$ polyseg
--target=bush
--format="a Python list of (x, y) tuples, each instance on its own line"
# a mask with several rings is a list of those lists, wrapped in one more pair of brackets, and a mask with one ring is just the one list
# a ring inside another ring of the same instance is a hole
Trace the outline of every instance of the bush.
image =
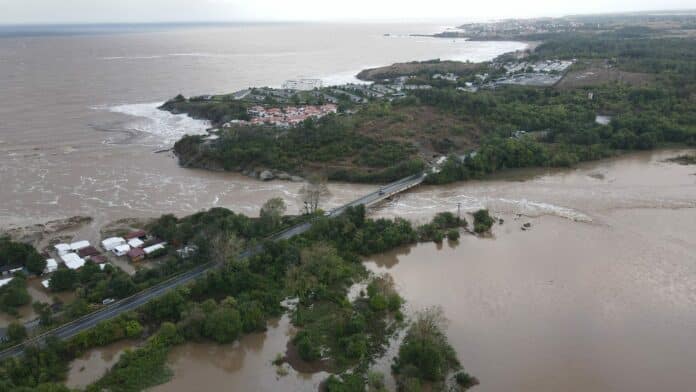
[(19, 343), (23, 341), (27, 337), (27, 333), (25, 327), (21, 324), (17, 322), (11, 322), (7, 328), (7, 337), (11, 342), (15, 343)]
[(313, 339), (307, 331), (300, 331), (293, 340), (293, 342), (297, 348), (298, 354), (302, 360), (309, 362), (317, 360), (321, 358), (321, 354), (320, 349), (313, 341)]
[(465, 390), (470, 388), (479, 384), (479, 380), (477, 378), (470, 375), (464, 371), (459, 371), (455, 376), (455, 381), (461, 388)]
[(490, 231), (490, 230), (494, 223), (493, 219), (490, 215), (488, 209), (482, 209), (474, 212), (474, 231), (477, 233), (484, 233)]
[(454, 229), (452, 229), (448, 231), (447, 236), (448, 240), (452, 241), (456, 241), (460, 238), (460, 234), (458, 230)]

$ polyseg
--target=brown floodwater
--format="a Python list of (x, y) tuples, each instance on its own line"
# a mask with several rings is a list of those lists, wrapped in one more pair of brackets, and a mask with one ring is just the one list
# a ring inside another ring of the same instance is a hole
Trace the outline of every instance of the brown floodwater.
[(117, 362), (122, 354), (128, 349), (132, 349), (136, 346), (136, 342), (127, 340), (110, 344), (106, 346), (93, 349), (88, 351), (80, 357), (71, 362), (66, 382), (64, 383), (70, 388), (83, 388), (99, 379)]
[(152, 389), (152, 391), (218, 391), (222, 390), (245, 391), (296, 391), (317, 390), (321, 381), (329, 375), (323, 372), (309, 374), (296, 372), (287, 363), (282, 366), (286, 374), (282, 375), (272, 363), (278, 354), (285, 355), (287, 341), (296, 333), (287, 316), (283, 316), (280, 320), (270, 323), (266, 332), (246, 335), (238, 342), (228, 345), (219, 345), (208, 343), (189, 343), (175, 348), (170, 355), (170, 367), (175, 375), (170, 382)]
[[(401, 248), (366, 260), (367, 267), (374, 272), (391, 274), (407, 303), (408, 312), (440, 304), (449, 320), (447, 334), (466, 369), (482, 381), (477, 391), (690, 391), (696, 356), (696, 194), (696, 167), (663, 162), (667, 158), (685, 152), (677, 150), (664, 150), (586, 164), (571, 170), (509, 172), (500, 178), (439, 187), (421, 187), (376, 210), (376, 216), (403, 215), (415, 221), (424, 221), (438, 211), (456, 211), (459, 202), (464, 214), (485, 206), (505, 222), (495, 226), (490, 239), (464, 234), (458, 243), (424, 244)], [(265, 334), (253, 335), (232, 346), (189, 344), (174, 351), (170, 358), (174, 371), (174, 379), (156, 390), (262, 390), (267, 391), (314, 390), (325, 374), (277, 376), (271, 361), (284, 350), (292, 328), (283, 321)], [(388, 375), (390, 359), (396, 351), (396, 343), (374, 367)], [(521, 230), (523, 223), (531, 223), (530, 230)], [(393, 389), (393, 380), (387, 377), (388, 385)]]
[(0, 328), (5, 327), (14, 321), (19, 322), (24, 322), (32, 320), (38, 317), (31, 304), (36, 301), (51, 304), (55, 303), (57, 300), (63, 303), (68, 303), (75, 299), (75, 293), (73, 292), (52, 293), (47, 289), (42, 286), (41, 282), (44, 278), (31, 278), (27, 280), (27, 290), (31, 298), (31, 303), (23, 306), (18, 309), (18, 316), (14, 316), (0, 311)]

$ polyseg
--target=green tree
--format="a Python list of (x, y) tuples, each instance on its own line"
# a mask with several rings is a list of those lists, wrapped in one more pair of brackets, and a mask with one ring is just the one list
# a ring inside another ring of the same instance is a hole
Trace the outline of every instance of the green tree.
[(204, 334), (218, 343), (230, 343), (237, 339), (242, 329), (242, 324), (240, 316), (237, 310), (222, 306), (217, 309), (207, 316), (204, 325)]
[(24, 340), (27, 336), (27, 332), (24, 326), (20, 323), (16, 322), (9, 323), (7, 330), (7, 337), (11, 342), (15, 343), (19, 343)]
[(271, 232), (277, 229), (280, 225), (282, 218), (285, 213), (287, 208), (285, 203), (282, 198), (272, 198), (265, 202), (260, 211), (260, 218), (262, 226), (267, 232)]
[(51, 277), (49, 282), (49, 286), (52, 291), (65, 291), (72, 290), (77, 282), (77, 273), (73, 270), (66, 268), (60, 268), (53, 273)]

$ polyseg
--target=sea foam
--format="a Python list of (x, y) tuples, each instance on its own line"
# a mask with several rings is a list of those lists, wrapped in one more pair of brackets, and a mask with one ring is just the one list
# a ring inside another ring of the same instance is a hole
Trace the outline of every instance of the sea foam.
[(194, 119), (184, 114), (173, 114), (169, 112), (157, 109), (162, 103), (159, 102), (155, 103), (128, 104), (113, 106), (106, 108), (111, 112), (124, 114), (134, 118), (124, 124), (124, 128), (132, 129), (152, 135), (157, 138), (158, 145), (170, 146), (186, 134), (193, 135), (206, 134), (211, 125), (209, 121)]

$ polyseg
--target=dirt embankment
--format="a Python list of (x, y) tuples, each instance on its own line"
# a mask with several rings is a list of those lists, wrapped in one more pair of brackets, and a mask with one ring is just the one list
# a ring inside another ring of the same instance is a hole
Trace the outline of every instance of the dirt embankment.
[(62, 241), (70, 241), (76, 231), (92, 221), (94, 218), (87, 216), (76, 216), (68, 218), (50, 221), (44, 224), (37, 224), (30, 226), (10, 229), (0, 233), (0, 235), (9, 235), (13, 240), (29, 244), (40, 250), (40, 251), (53, 244)]

